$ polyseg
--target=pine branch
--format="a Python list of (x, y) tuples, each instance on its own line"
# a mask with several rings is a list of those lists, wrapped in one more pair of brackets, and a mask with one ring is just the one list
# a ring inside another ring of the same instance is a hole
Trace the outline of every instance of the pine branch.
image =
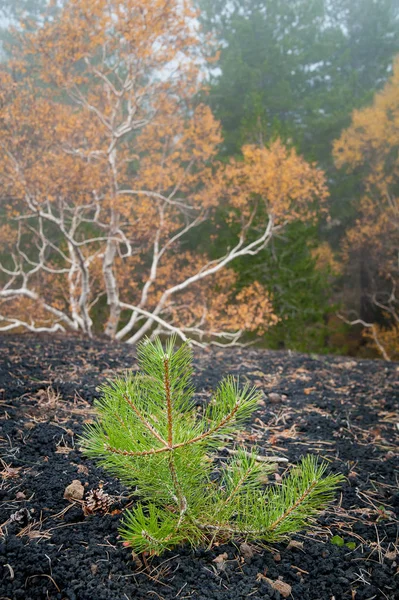
[[(164, 447), (140, 452), (123, 451), (108, 445), (105, 447), (111, 452), (126, 456), (148, 456), (154, 454), (159, 454), (163, 452), (168, 452), (194, 444), (205, 440), (216, 433), (232, 420), (240, 408), (240, 402), (237, 402), (229, 414), (224, 417), (217, 425), (205, 432), (189, 440), (175, 444), (171, 443), (172, 437), (170, 437), (172, 429), (172, 423), (171, 412), (168, 407), (168, 423), (169, 431), (168, 442), (157, 436), (155, 430), (153, 432), (164, 445)], [(149, 428), (150, 424), (142, 422)]]
[(253, 467), (248, 467), (248, 469), (244, 472), (242, 476), (233, 489), (230, 493), (228, 497), (222, 502), (222, 506), (227, 506), (229, 503), (239, 491), (240, 491), (244, 484), (253, 472)]
[(122, 456), (131, 457), (143, 457), (150, 456), (158, 454), (165, 452), (169, 452), (176, 448), (167, 446), (160, 448), (154, 449), (156, 448), (151, 448), (150, 450), (142, 451), (137, 452), (133, 451), (122, 450), (111, 446), (107, 444), (104, 444), (104, 448), (109, 452)]
[(276, 519), (273, 523), (268, 526), (269, 531), (275, 531), (279, 524), (283, 521), (289, 517), (289, 515), (295, 511), (311, 494), (317, 485), (317, 481), (313, 481), (311, 484), (295, 502), (292, 506), (290, 506), (285, 510), (281, 516)]
[(125, 395), (123, 397), (138, 417), (145, 427), (149, 430), (152, 435), (166, 447), (167, 447), (167, 443), (151, 425), (140, 412), (131, 400)]
[[(257, 454), (254, 457), (257, 462), (266, 463), (277, 463), (286, 464), (289, 462), (287, 458), (275, 456), (265, 456)], [(235, 455), (239, 453), (239, 451), (226, 447), (220, 448), (228, 452), (228, 454)], [(251, 456), (251, 453), (241, 449), (245, 454), (247, 456)]]
[(167, 408), (168, 430), (168, 444), (169, 448), (173, 448), (173, 423), (172, 410), (171, 391), (170, 387), (169, 364), (169, 360), (168, 355), (165, 354), (163, 362), (164, 366), (164, 383), (166, 400)]

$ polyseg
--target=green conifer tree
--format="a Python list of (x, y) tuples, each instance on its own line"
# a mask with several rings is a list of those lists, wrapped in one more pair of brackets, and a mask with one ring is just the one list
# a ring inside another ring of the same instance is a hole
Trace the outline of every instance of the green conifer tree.
[(129, 486), (135, 486), (140, 500), (125, 516), (121, 531), (122, 537), (136, 551), (158, 554), (178, 544), (187, 542), (195, 546), (214, 540), (225, 541), (236, 539), (275, 542), (309, 525), (311, 520), (332, 498), (341, 477), (337, 475), (325, 475), (326, 464), (318, 465), (314, 456), (305, 457), (284, 479), (282, 484), (265, 487), (262, 483), (266, 471), (272, 468), (256, 460), (256, 450), (248, 452), (241, 446), (228, 463), (215, 465), (211, 453), (224, 444), (223, 436), (234, 434), (253, 413), (259, 398), (259, 392), (246, 386), (240, 388), (238, 381), (231, 377), (224, 378), (200, 417), (193, 403), (192, 356), (189, 345), (174, 348), (174, 339), (170, 339), (165, 349), (158, 338), (154, 342), (146, 341), (139, 345), (138, 352), (141, 373), (110, 381), (102, 387), (102, 398), (97, 401), (98, 420), (87, 427), (82, 439), (84, 452), (89, 456), (100, 460), (102, 466)]

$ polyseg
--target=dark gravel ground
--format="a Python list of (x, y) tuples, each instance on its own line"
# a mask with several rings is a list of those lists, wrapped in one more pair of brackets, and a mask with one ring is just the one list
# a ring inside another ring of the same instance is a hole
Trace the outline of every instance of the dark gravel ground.
[[(151, 561), (147, 567), (133, 562), (130, 551), (119, 542), (117, 529), (122, 510), (130, 501), (127, 490), (80, 453), (76, 440), (83, 423), (93, 418), (92, 404), (98, 384), (111, 375), (136, 366), (134, 350), (126, 346), (84, 341), (78, 338), (27, 336), (4, 336), (0, 341), (1, 482), (0, 487), (0, 599), (103, 600), (163, 599), (224, 600), (232, 599), (277, 600), (285, 595), (296, 600), (399, 600), (399, 544), (398, 433), (398, 364), (333, 357), (320, 357), (246, 349), (195, 352), (197, 402), (204, 402), (223, 375), (231, 373), (262, 388), (265, 398), (241, 439), (258, 445), (261, 453), (287, 457), (294, 464), (302, 454), (315, 453), (329, 462), (331, 470), (347, 476), (335, 503), (319, 519), (314, 532), (295, 536), (294, 541), (266, 550), (255, 546), (253, 558), (246, 557), (235, 544), (193, 551), (184, 546)], [(104, 481), (104, 490), (116, 497), (114, 514), (84, 516), (80, 504), (64, 500), (64, 489), (74, 480), (79, 480), (88, 492)], [(351, 546), (335, 546), (330, 540), (337, 535)], [(213, 560), (226, 552), (223, 563)], [(287, 584), (280, 593), (276, 588), (283, 582)], [(266, 579), (278, 582), (273, 589)], [(280, 464), (276, 478), (285, 470)]]

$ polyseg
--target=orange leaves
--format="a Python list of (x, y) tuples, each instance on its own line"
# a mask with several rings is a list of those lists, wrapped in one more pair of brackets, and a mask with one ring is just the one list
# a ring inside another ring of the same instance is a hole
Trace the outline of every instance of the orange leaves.
[(68, 198), (73, 197), (75, 203), (85, 203), (90, 196), (100, 177), (101, 170), (97, 164), (88, 165), (78, 155), (68, 151), (76, 145), (84, 147), (94, 135), (87, 120), (83, 130), (83, 120), (68, 106), (37, 96), (23, 88), (21, 83), (15, 98), (7, 106), (7, 117), (1, 129), (1, 148), (0, 175), (3, 185), (7, 182), (8, 194), (18, 198), (28, 194), (39, 202), (52, 201), (61, 196)]
[(381, 272), (389, 272), (388, 263), (392, 263), (392, 254), (398, 246), (399, 208), (397, 193), (399, 178), (399, 59), (394, 64), (393, 75), (382, 91), (376, 95), (372, 106), (354, 112), (351, 125), (334, 144), (334, 153), (336, 164), (340, 168), (345, 167), (351, 171), (357, 169), (361, 175), (364, 193), (359, 206), (359, 217), (355, 227), (348, 232), (345, 247), (346, 257), (351, 249), (360, 249), (366, 244), (375, 252), (380, 253)]
[(316, 268), (323, 272), (329, 272), (336, 276), (342, 272), (342, 265), (335, 259), (333, 251), (331, 247), (328, 242), (321, 242), (311, 253), (312, 257), (316, 259)]
[(334, 144), (334, 155), (337, 166), (360, 174), (363, 194), (358, 205), (358, 217), (353, 227), (347, 231), (343, 246), (343, 252), (347, 270), (353, 270), (353, 264), (357, 265), (362, 276), (363, 294), (373, 306), (373, 315), (379, 315), (379, 324), (370, 322), (364, 332), (365, 340), (386, 358), (398, 357), (398, 300), (395, 294), (399, 284), (398, 252), (399, 242), (399, 199), (398, 195), (399, 171), (399, 57), (395, 62), (392, 76), (381, 92), (377, 93), (372, 106), (353, 112), (351, 125)]
[(207, 320), (212, 328), (235, 332), (240, 330), (250, 332), (256, 332), (259, 336), (266, 332), (269, 328), (278, 323), (279, 319), (274, 313), (271, 296), (264, 286), (256, 281), (248, 286), (243, 288), (238, 294), (234, 294), (234, 289), (230, 286), (225, 290), (224, 294), (215, 294), (214, 298), (210, 297), (210, 308)]
[(244, 288), (237, 294), (236, 299), (237, 304), (233, 304), (229, 309), (230, 316), (235, 318), (237, 324), (237, 328), (252, 332), (255, 331), (260, 335), (266, 332), (272, 326), (277, 324), (280, 319), (273, 311), (272, 299), (266, 288), (256, 281), (250, 285)]
[[(174, 297), (167, 308), (173, 316), (173, 323), (179, 327), (205, 331), (205, 335), (216, 334), (223, 331), (229, 333), (241, 331), (254, 332), (261, 335), (280, 320), (274, 313), (271, 295), (258, 281), (236, 292), (237, 274), (231, 269), (226, 268), (218, 274), (203, 281), (196, 283)], [(157, 285), (160, 284), (161, 289), (166, 286), (170, 286), (182, 279), (200, 270), (205, 261), (205, 257), (193, 256), (186, 254), (183, 259), (177, 256), (162, 269)]]
[(65, 85), (70, 89), (75, 85), (85, 84), (88, 70), (84, 65), (86, 59), (96, 57), (101, 59), (95, 61), (98, 71), (107, 76), (112, 74), (116, 58), (126, 75), (136, 80), (153, 75), (155, 71), (185, 58), (193, 62), (195, 51), (191, 50), (199, 45), (199, 40), (193, 31), (192, 20), (194, 12), (189, 2), (182, 3), (177, 0), (127, 0), (121, 2), (114, 0), (69, 0), (65, 5), (58, 19), (45, 25), (38, 33), (26, 36), (28, 43), (25, 50), (28, 54), (40, 54), (42, 61), (43, 75), (48, 82), (52, 81), (58, 85)]
[(267, 212), (275, 217), (279, 223), (291, 221), (298, 218), (310, 219), (314, 218), (328, 195), (324, 173), (298, 156), (294, 149), (288, 150), (278, 139), (268, 147), (244, 146), (243, 151), (243, 161), (232, 159), (222, 175), (224, 187), (224, 194), (229, 197), (231, 205), (248, 215), (255, 201), (264, 206)]
[[(92, 316), (98, 331), (107, 321), (110, 335), (135, 341), (156, 327), (146, 311), (156, 311), (159, 326), (161, 317), (198, 335), (198, 328), (210, 332), (243, 330), (261, 333), (277, 322), (269, 294), (257, 281), (237, 293), (235, 272), (227, 267), (237, 256), (249, 258), (265, 247), (275, 230), (293, 220), (313, 218), (327, 196), (324, 174), (277, 140), (267, 148), (244, 146), (242, 160), (233, 159), (226, 165), (215, 160), (222, 140), (220, 126), (207, 106), (197, 103), (204, 53), (190, 0), (68, 0), (57, 20), (49, 21), (35, 33), (26, 32), (19, 56), (12, 65), (16, 81), (3, 71), (0, 75), (0, 167), (1, 191), (9, 217), (22, 217), (11, 233), (20, 232), (19, 261), (29, 276), (14, 275), (15, 287), (24, 279), (30, 290), (43, 294), (46, 319), (60, 318), (65, 326), (91, 334)], [(233, 221), (231, 236), (236, 235), (229, 250), (221, 249), (219, 258), (212, 261), (195, 249), (193, 229), (218, 212), (216, 227), (207, 227), (214, 237), (224, 217)], [(126, 326), (121, 326), (120, 311), (131, 310)]]
[(373, 105), (361, 110), (354, 111), (351, 125), (334, 144), (334, 150), (335, 160), (338, 167), (346, 166), (352, 170), (358, 166), (363, 165), (370, 169), (369, 174), (369, 183), (377, 182), (383, 185), (384, 181), (383, 173), (388, 176), (391, 181), (398, 176), (399, 162), (394, 160), (389, 165), (389, 171), (384, 168), (387, 159), (391, 154), (393, 148), (399, 144), (399, 58), (394, 64), (393, 75), (382, 91), (376, 94)]
[(16, 228), (12, 228), (9, 223), (4, 223), (0, 225), (0, 248), (4, 251), (9, 253), (15, 244), (17, 239), (17, 233)]
[[(394, 323), (391, 328), (378, 325), (374, 325), (370, 328), (365, 328), (363, 331), (363, 337), (366, 341), (368, 346), (372, 348), (380, 354), (386, 359), (397, 361), (399, 360), (399, 323)], [(384, 349), (384, 353), (382, 352), (382, 348)]]
[(138, 138), (137, 145), (140, 150), (140, 165), (137, 176), (137, 189), (145, 189), (158, 192), (172, 200), (190, 195), (189, 204), (196, 207), (208, 205), (212, 202), (212, 196), (207, 189), (211, 175), (210, 161), (214, 158), (218, 146), (221, 142), (220, 128), (208, 107), (201, 105), (195, 109), (191, 118), (187, 119), (184, 114), (187, 107), (179, 107), (178, 103), (171, 98), (164, 102), (163, 110), (156, 119), (143, 129)]
[[(361, 110), (354, 111), (351, 125), (334, 144), (334, 153), (336, 164), (339, 168), (345, 167), (352, 171), (357, 168), (361, 168), (365, 194), (370, 197), (373, 203), (391, 212), (391, 216), (399, 220), (399, 211), (396, 204), (391, 197), (399, 179), (399, 160), (398, 156), (399, 140), (399, 57), (394, 64), (393, 75), (382, 91), (376, 94), (373, 105)], [(370, 213), (370, 209), (365, 206), (366, 212)]]

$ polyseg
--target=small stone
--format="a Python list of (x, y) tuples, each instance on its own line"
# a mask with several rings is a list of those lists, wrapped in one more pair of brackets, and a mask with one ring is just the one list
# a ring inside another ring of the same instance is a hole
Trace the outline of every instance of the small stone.
[(91, 564), (90, 568), (91, 570), (91, 572), (93, 576), (97, 574), (98, 569), (98, 565), (96, 564)]
[(274, 555), (273, 553), (273, 558), (275, 562), (281, 562), (282, 558), (281, 559), (281, 554), (279, 553), (275, 553)]
[(245, 562), (250, 563), (255, 553), (254, 552), (253, 548), (248, 544), (244, 542), (240, 546), (240, 552), (244, 558)]
[(24, 493), (25, 492), (20, 491), (16, 493), (16, 500), (22, 500), (26, 499), (26, 497)]
[(64, 498), (70, 501), (78, 500), (82, 500), (84, 496), (84, 488), (82, 484), (79, 480), (73, 480), (71, 484), (66, 487), (64, 493)]
[(282, 401), (282, 397), (280, 394), (273, 392), (272, 392), (268, 394), (268, 398), (271, 403), (276, 404), (281, 403)]

